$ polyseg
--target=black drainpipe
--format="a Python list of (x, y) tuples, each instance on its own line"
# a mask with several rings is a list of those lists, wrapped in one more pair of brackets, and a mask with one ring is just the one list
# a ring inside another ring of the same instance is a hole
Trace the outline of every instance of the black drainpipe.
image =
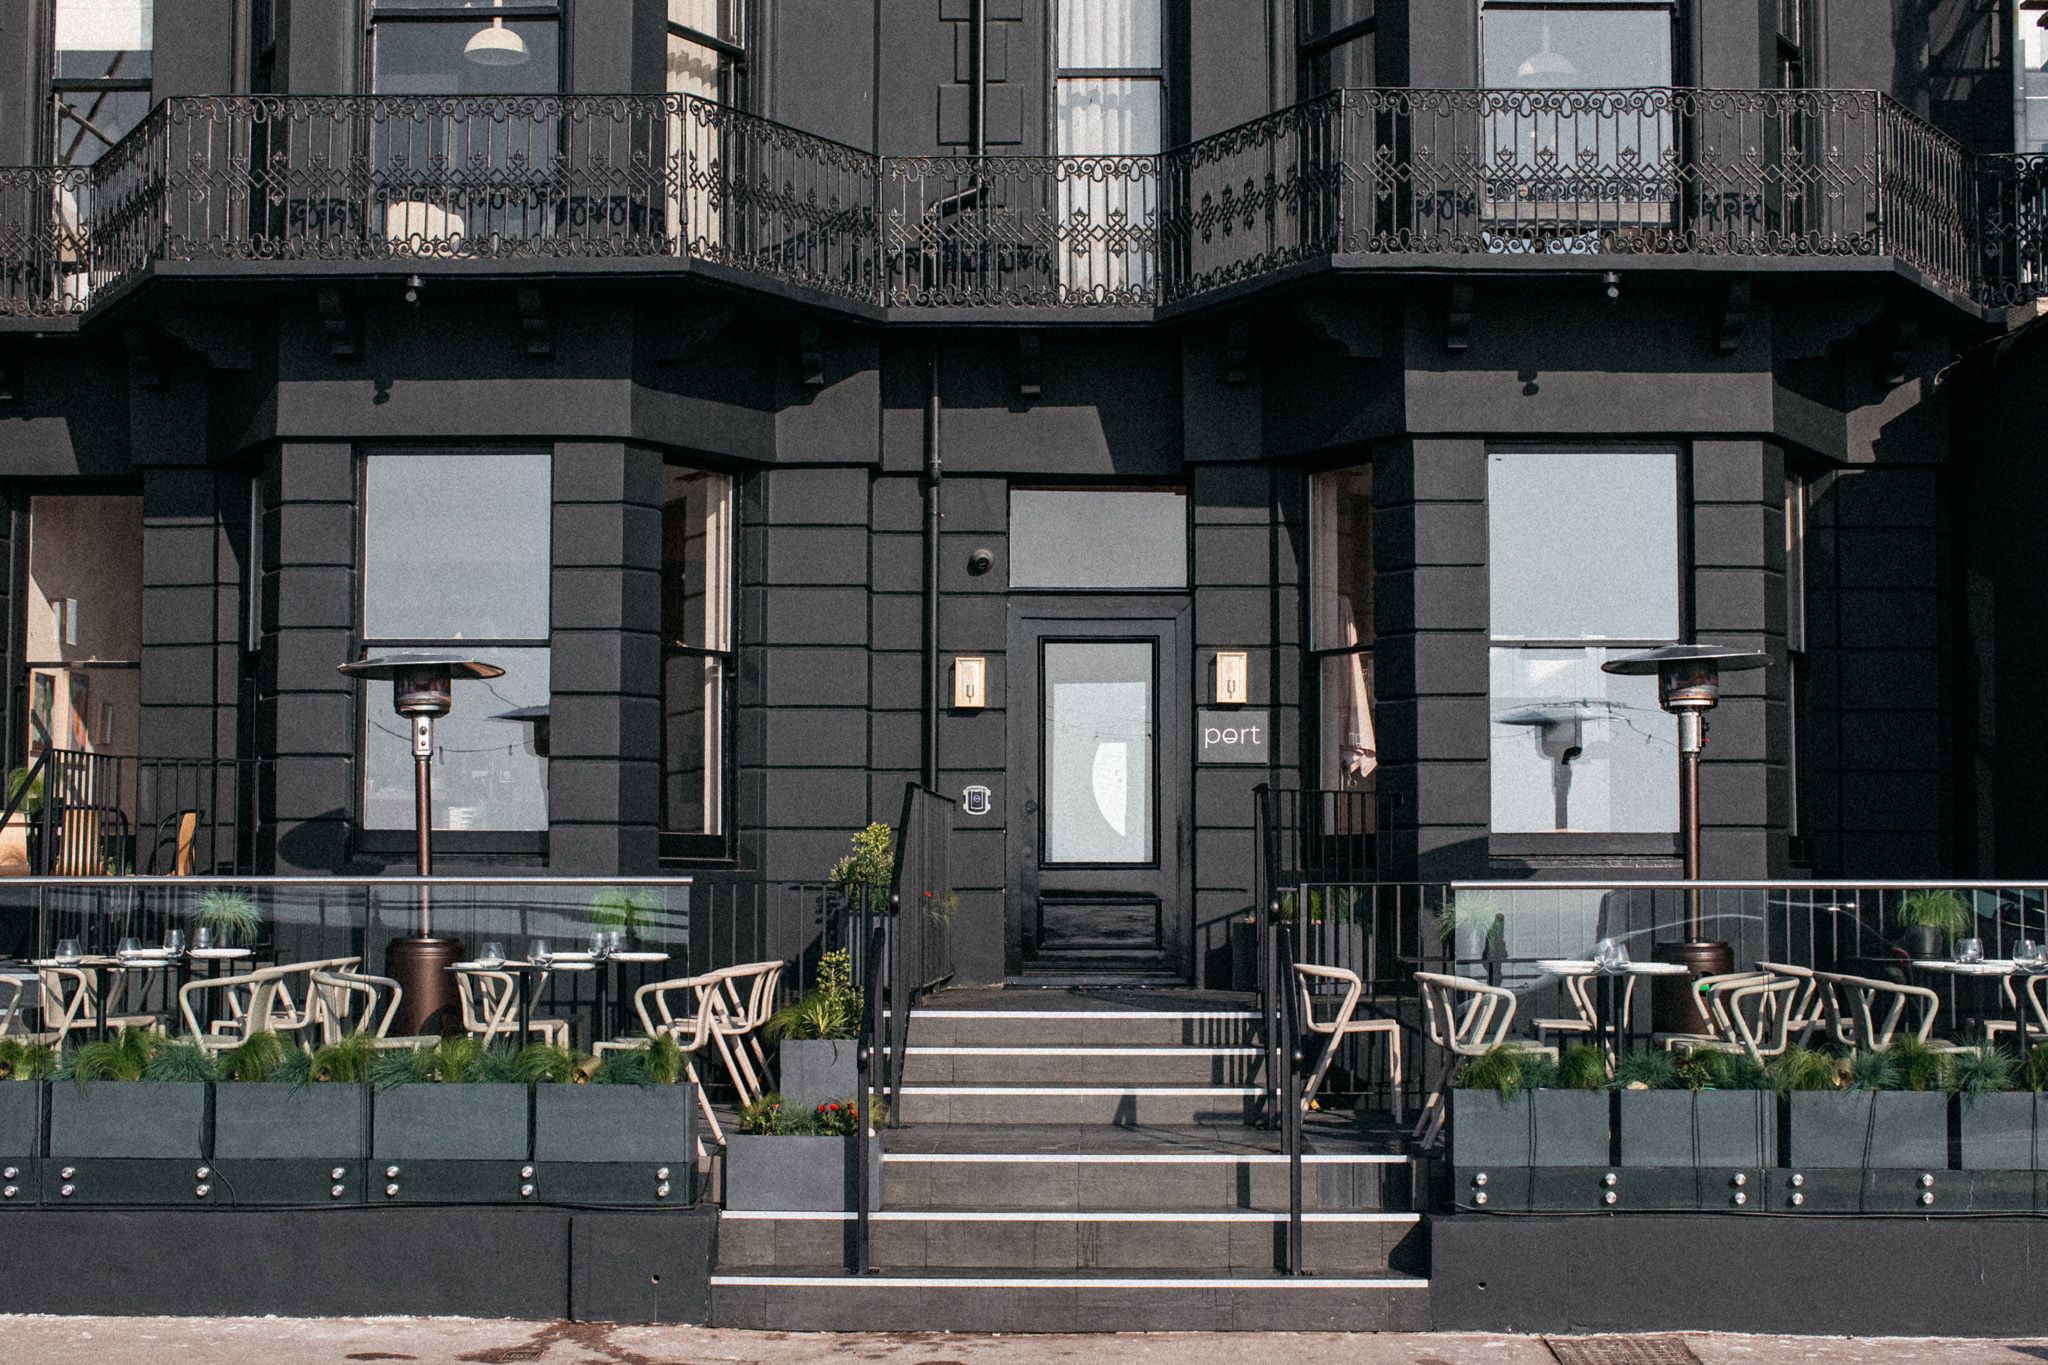
[(973, 98), (972, 155), (978, 158), (987, 155), (987, 0), (974, 0), (972, 14), (974, 51), (972, 92)]
[(931, 344), (928, 373), (927, 459), (924, 472), (926, 565), (924, 583), (926, 688), (924, 707), (923, 784), (937, 792), (939, 777), (939, 721), (943, 674), (940, 646), (941, 500), (942, 471), (940, 434), (939, 343), (935, 336)]

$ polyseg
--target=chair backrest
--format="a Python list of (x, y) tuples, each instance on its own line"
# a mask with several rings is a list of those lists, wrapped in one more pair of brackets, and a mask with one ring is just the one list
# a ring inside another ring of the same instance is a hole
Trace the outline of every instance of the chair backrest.
[[(278, 991), (285, 977), (285, 969), (272, 967), (237, 975), (187, 981), (178, 991), (179, 1012), (195, 1045), (211, 1049), (230, 1047), (258, 1033), (275, 1031)], [(209, 1032), (201, 1026), (194, 1004), (195, 998), (207, 991), (221, 991), (229, 1001), (241, 1003), (233, 1015), (235, 1028), (226, 1032)], [(247, 999), (240, 998), (246, 989)]]
[(364, 1032), (379, 1039), (386, 1037), (403, 997), (402, 987), (394, 979), (342, 970), (315, 970), (309, 978), (323, 1041), (331, 1043), (353, 1032)]
[(1725, 1016), (1735, 1037), (1754, 1060), (1761, 1065), (1768, 1058), (1783, 1055), (1788, 1045), (1798, 996), (1809, 983), (1793, 978), (1762, 977), (1733, 987), (1724, 993)]
[(20, 1017), (20, 998), (30, 978), (16, 974), (0, 975), (0, 1037), (15, 1034)]
[(1413, 975), (1421, 989), (1426, 1027), (1431, 1041), (1461, 1056), (1481, 1055), (1504, 1040), (1513, 1021), (1518, 1003), (1513, 991), (1471, 979), (1438, 973), (1417, 972)]
[[(2023, 978), (2023, 989), (2033, 1018), (2034, 1026), (2038, 1027), (2044, 1035), (2048, 1035), (2048, 999), (2044, 999), (2044, 988), (2048, 988), (2048, 976), (2040, 973), (2030, 973)], [(2021, 1049), (2025, 1050), (2026, 1042), (2023, 1036), (2018, 1042)]]
[(515, 979), (510, 972), (487, 970), (465, 970), (455, 972), (462, 1025), (465, 1032), (474, 1034), (493, 1033), (507, 1028), (506, 1020), (517, 989)]
[(71, 1029), (76, 1026), (96, 992), (96, 978), (90, 969), (70, 966), (49, 966), (37, 968), (43, 1026), (52, 1046), (61, 1047)]
[(761, 1027), (773, 1012), (775, 992), (785, 968), (785, 962), (775, 960), (741, 964), (704, 974), (717, 979), (725, 1000), (720, 1013), (720, 1022), (728, 1031), (745, 1032)]
[[(715, 972), (693, 977), (673, 978), (646, 984), (635, 991), (634, 1008), (648, 1038), (667, 1033), (686, 1051), (692, 1051), (704, 1045), (718, 1026), (719, 1016), (727, 1010), (724, 973)], [(689, 996), (688, 1007), (679, 1011), (674, 996)]]
[(1693, 980), (1688, 994), (1698, 1026), (1697, 1031), (1709, 1036), (1730, 1041), (1740, 1041), (1728, 1009), (1728, 1002), (1733, 992), (1743, 987), (1770, 980), (1768, 973), (1757, 971), (1739, 971), (1705, 975)]
[[(1912, 1027), (1915, 1038), (1924, 1042), (1930, 1037), (1939, 1012), (1939, 995), (1930, 988), (1844, 974), (1815, 972), (1815, 978), (1828, 988), (1837, 1040), (1877, 1051), (1888, 1047), (1911, 1007), (1919, 1010), (1919, 1018)], [(1853, 1037), (1846, 1035), (1853, 1028)]]
[[(1341, 1023), (1349, 1020), (1363, 993), (1362, 979), (1355, 973), (1346, 969), (1312, 964), (1294, 964), (1294, 972), (1300, 1007), (1299, 1025), (1316, 1032), (1333, 1032)], [(1336, 1013), (1328, 1023), (1318, 1023), (1314, 1004), (1319, 994), (1327, 997), (1333, 993), (1332, 988), (1342, 990), (1342, 997)]]
[(1790, 1007), (1789, 1028), (1797, 1034), (1803, 1044), (1814, 1029), (1826, 1021), (1828, 1010), (1823, 988), (1813, 968), (1795, 964), (1758, 961), (1757, 968), (1776, 978), (1796, 980), (1801, 985)]
[[(171, 812), (158, 822), (149, 858), (149, 870), (152, 875), (188, 877), (195, 873), (197, 844), (201, 812), (190, 807)], [(168, 845), (169, 852), (168, 866), (164, 865), (163, 856)]]
[[(318, 1020), (311, 979), (314, 973), (324, 971), (352, 971), (360, 967), (361, 955), (346, 956), (279, 964), (273, 968), (279, 978), (271, 995), (269, 1028), (275, 1031), (297, 1031), (306, 1029)], [(292, 989), (295, 983), (304, 995), (303, 1005), (294, 1000)]]

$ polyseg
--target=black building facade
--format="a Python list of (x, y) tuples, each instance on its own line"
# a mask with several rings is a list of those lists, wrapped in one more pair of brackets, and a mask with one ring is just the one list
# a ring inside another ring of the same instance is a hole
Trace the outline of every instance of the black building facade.
[(1589, 6), (1564, 0), (505, 0), (28, 0), (0, 20), (0, 523), (6, 526), (9, 763), (41, 743), (233, 769), (235, 860), (262, 872), (406, 871), (411, 774), (385, 698), (334, 671), (365, 650), (450, 646), (502, 665), (505, 679), (459, 688), (439, 768), (444, 855), (466, 869), (814, 880), (921, 775), (960, 804), (953, 849), (962, 975), (979, 980), (1112, 955), (1174, 979), (1227, 982), (1229, 925), (1253, 896), (1257, 786), (1325, 791), (1323, 835), (1367, 840), (1378, 878), (1677, 874), (1675, 734), (1648, 684), (1599, 671), (1614, 653), (1694, 638), (1769, 652), (1774, 667), (1731, 680), (1705, 764), (1705, 871), (1712, 877), (2029, 875), (2026, 754), (1995, 743), (2033, 703), (2027, 345), (2043, 218), (2027, 99), (2035, 13), (1947, 3), (1715, 0)]

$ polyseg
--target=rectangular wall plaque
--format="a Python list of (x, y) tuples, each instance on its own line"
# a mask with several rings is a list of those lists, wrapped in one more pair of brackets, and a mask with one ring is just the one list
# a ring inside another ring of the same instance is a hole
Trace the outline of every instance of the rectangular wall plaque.
[(1248, 682), (1248, 653), (1241, 651), (1220, 651), (1215, 655), (1214, 674), (1214, 703), (1218, 705), (1240, 706), (1249, 701)]
[(1271, 723), (1269, 710), (1236, 708), (1226, 710), (1198, 709), (1197, 762), (1212, 764), (1260, 765), (1269, 763), (1271, 756)]
[(954, 663), (954, 684), (953, 707), (957, 709), (981, 709), (986, 705), (986, 658), (977, 656), (956, 656)]

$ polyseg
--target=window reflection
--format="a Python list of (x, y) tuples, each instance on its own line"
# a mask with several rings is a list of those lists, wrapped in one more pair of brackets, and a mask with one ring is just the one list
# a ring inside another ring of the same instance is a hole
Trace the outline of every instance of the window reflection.
[(1494, 647), (1491, 653), (1492, 828), (1498, 833), (1562, 832), (1661, 833), (1677, 829), (1676, 724), (1657, 704), (1654, 678), (1613, 676), (1599, 671), (1604, 659), (1629, 650)]
[(1368, 790), (1378, 762), (1371, 694), (1373, 633), (1372, 470), (1366, 468), (1317, 475), (1312, 484), (1311, 646), (1319, 654), (1321, 786), (1327, 790)]

